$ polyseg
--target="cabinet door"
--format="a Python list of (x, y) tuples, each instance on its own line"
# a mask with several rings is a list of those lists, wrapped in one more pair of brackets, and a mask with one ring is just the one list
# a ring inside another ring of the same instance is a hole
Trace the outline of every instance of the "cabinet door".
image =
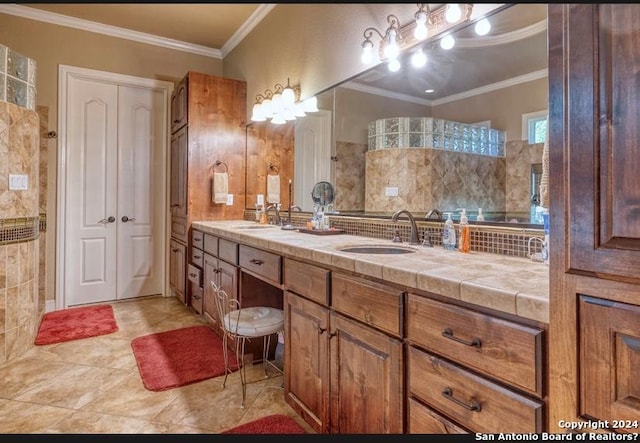
[(202, 314), (208, 322), (215, 326), (214, 329), (222, 336), (222, 332), (219, 326), (217, 310), (214, 298), (215, 294), (211, 285), (212, 281), (219, 285), (219, 276), (220, 272), (219, 267), (219, 259), (208, 254), (204, 254), (203, 283), (203, 309)]
[(376, 434), (403, 433), (404, 371), (402, 342), (396, 339), (333, 312), (330, 318), (330, 397), (330, 433)]
[(186, 266), (187, 262), (186, 259), (187, 254), (186, 251), (186, 246), (179, 243), (174, 240), (170, 240), (170, 254), (169, 258), (170, 262), (169, 267), (170, 270), (169, 275), (169, 285), (179, 299), (184, 303), (186, 303), (185, 293), (186, 294), (185, 288), (186, 282)]
[[(568, 243), (568, 266), (572, 272), (614, 279), (620, 277), (638, 281), (640, 265), (640, 188), (638, 184), (638, 160), (640, 156), (640, 125), (637, 117), (640, 113), (640, 84), (637, 80), (640, 58), (638, 43), (640, 36), (640, 8), (635, 4), (613, 4), (575, 5), (566, 6), (565, 60), (558, 61), (557, 68), (567, 75), (565, 79), (549, 76), (559, 84), (567, 85), (564, 90), (558, 90), (557, 99), (551, 101), (552, 120), (557, 122), (557, 139), (550, 138), (550, 148), (559, 152), (564, 148), (566, 159), (550, 158), (550, 174), (561, 185), (563, 164), (565, 171), (567, 196), (562, 192), (552, 193), (552, 216), (569, 203), (565, 218), (566, 230), (559, 223), (551, 236), (560, 242), (562, 233), (566, 232)], [(560, 104), (562, 96), (566, 99), (562, 108), (554, 103)], [(555, 96), (550, 89), (550, 98)]]
[(186, 126), (171, 136), (171, 154), (170, 177), (170, 208), (172, 214), (176, 215), (187, 216), (187, 180), (188, 128)]
[(329, 323), (329, 310), (325, 307), (296, 295), (288, 291), (284, 291), (285, 330), (285, 398), (288, 404), (313, 427), (317, 433), (328, 433), (329, 377), (328, 327)]
[(178, 84), (171, 97), (171, 133), (173, 133), (187, 123), (188, 119), (188, 82), (188, 76), (185, 76), (183, 80)]
[[(608, 420), (610, 425), (618, 427), (620, 432), (638, 432), (638, 421), (640, 417), (640, 306), (612, 302), (593, 297), (581, 296), (579, 310), (581, 342), (582, 349), (580, 366), (581, 380), (581, 414), (599, 420)], [(615, 421), (628, 420), (631, 425), (616, 426)]]

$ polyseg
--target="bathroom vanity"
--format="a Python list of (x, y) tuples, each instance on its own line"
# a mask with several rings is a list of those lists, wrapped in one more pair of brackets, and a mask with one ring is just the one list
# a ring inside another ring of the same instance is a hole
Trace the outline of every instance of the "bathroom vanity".
[[(240, 220), (193, 222), (192, 247), (197, 250), (198, 237), (217, 239), (219, 249), (205, 254), (203, 275), (200, 283), (204, 293), (202, 311), (206, 319), (216, 325), (217, 319), (208, 306), (207, 291), (213, 278), (246, 305), (261, 304), (285, 309), (285, 394), (287, 402), (319, 433), (365, 433), (542, 432), (546, 430), (546, 357), (548, 310), (548, 266), (525, 259), (478, 252), (468, 254), (436, 248), (402, 245), (415, 251), (402, 254), (371, 254), (374, 246), (398, 246), (390, 241), (350, 235), (316, 236)], [(368, 246), (363, 254), (343, 251), (349, 246)]]

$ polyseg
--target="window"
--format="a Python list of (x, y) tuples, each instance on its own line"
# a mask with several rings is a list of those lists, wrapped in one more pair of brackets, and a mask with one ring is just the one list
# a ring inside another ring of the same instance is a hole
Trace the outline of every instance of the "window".
[(522, 116), (522, 139), (527, 141), (529, 144), (544, 143), (546, 137), (547, 127), (547, 122), (548, 110), (524, 114)]

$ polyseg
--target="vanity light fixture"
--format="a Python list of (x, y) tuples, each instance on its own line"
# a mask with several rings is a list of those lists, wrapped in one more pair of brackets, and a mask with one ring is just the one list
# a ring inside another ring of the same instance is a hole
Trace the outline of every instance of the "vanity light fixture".
[(488, 34), (491, 29), (491, 25), (488, 19), (485, 17), (478, 21), (475, 25), (474, 29), (477, 35), (483, 36), (487, 34)]
[(304, 101), (300, 101), (300, 86), (291, 86), (288, 78), (287, 80), (287, 86), (277, 83), (272, 90), (266, 90), (264, 94), (258, 94), (252, 109), (251, 120), (257, 122), (264, 121), (268, 119), (275, 124), (283, 124), (287, 121), (292, 121), (299, 117), (304, 117), (307, 112), (318, 112), (316, 97), (312, 97)]
[(423, 67), (426, 63), (427, 61), (427, 57), (422, 48), (417, 49), (412, 56), (411, 61), (412, 65), (417, 68)]
[[(361, 61), (365, 64), (371, 64), (386, 60), (390, 71), (395, 72), (401, 68), (400, 63), (397, 59), (402, 50), (412, 46), (428, 37), (440, 34), (445, 35), (440, 41), (442, 49), (450, 49), (455, 45), (455, 41), (450, 34), (444, 34), (452, 27), (469, 20), (474, 4), (446, 4), (435, 10), (431, 11), (427, 4), (419, 3), (413, 21), (404, 26), (400, 26), (400, 22), (397, 16), (393, 14), (387, 15), (387, 22), (388, 26), (383, 33), (374, 27), (367, 27), (363, 33), (364, 40), (361, 45), (362, 49)], [(412, 59), (412, 64), (418, 68), (424, 66), (426, 62), (426, 56), (416, 53)], [(380, 38), (377, 52), (372, 39), (376, 33)], [(486, 28), (488, 21), (479, 26), (480, 32)]]

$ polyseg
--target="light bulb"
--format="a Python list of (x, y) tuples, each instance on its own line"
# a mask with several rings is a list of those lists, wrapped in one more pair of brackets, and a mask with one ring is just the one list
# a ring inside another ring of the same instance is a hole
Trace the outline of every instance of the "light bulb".
[(491, 25), (487, 18), (483, 18), (477, 22), (474, 29), (475, 29), (476, 34), (483, 36), (487, 34), (488, 34), (491, 29)]
[(271, 109), (272, 115), (278, 114), (281, 111), (282, 107), (282, 95), (279, 93), (275, 93), (277, 94), (274, 94), (271, 100)]
[(445, 14), (445, 18), (448, 23), (454, 23), (458, 21), (462, 16), (462, 10), (461, 10), (459, 5), (457, 4), (449, 4), (447, 7)]
[(363, 52), (361, 58), (362, 63), (367, 65), (372, 63), (373, 61), (373, 45), (370, 41), (366, 41), (362, 44)]
[(276, 124), (282, 124), (286, 123), (286, 121), (281, 113), (278, 113), (274, 115), (271, 121), (271, 123)]
[(426, 63), (427, 62), (427, 58), (425, 54), (422, 49), (418, 49), (413, 55), (411, 59), (412, 65), (417, 68), (423, 67)]
[(294, 106), (294, 113), (295, 117), (303, 117), (307, 114), (305, 114), (304, 106), (303, 102), (296, 102)]
[(389, 71), (393, 72), (397, 72), (400, 68), (401, 67), (401, 63), (396, 59), (392, 59), (388, 64), (388, 67)]
[(290, 108), (294, 106), (295, 102), (295, 93), (293, 89), (288, 86), (283, 90), (282, 95), (282, 100), (281, 98), (282, 103), (285, 108)]
[(428, 32), (426, 24), (427, 20), (426, 13), (421, 12), (416, 14), (416, 26), (414, 30), (414, 37), (419, 40), (423, 40), (428, 36)]
[(388, 43), (385, 47), (384, 52), (385, 58), (392, 60), (396, 59), (398, 57), (400, 50), (397, 44), (396, 39), (396, 34), (395, 30), (391, 30), (389, 35), (389, 39)]
[(266, 119), (262, 113), (261, 110), (261, 103), (257, 103), (253, 105), (251, 120), (257, 122), (261, 121), (265, 121)]
[(271, 99), (267, 98), (262, 103), (261, 107), (261, 111), (262, 115), (266, 118), (271, 118), (273, 114), (272, 111), (272, 104)]
[(447, 34), (441, 39), (440, 44), (441, 48), (447, 50), (452, 49), (455, 44), (455, 39), (449, 34)]
[(314, 96), (307, 99), (303, 102), (305, 112), (316, 112), (318, 111), (317, 104), (317, 98)]

